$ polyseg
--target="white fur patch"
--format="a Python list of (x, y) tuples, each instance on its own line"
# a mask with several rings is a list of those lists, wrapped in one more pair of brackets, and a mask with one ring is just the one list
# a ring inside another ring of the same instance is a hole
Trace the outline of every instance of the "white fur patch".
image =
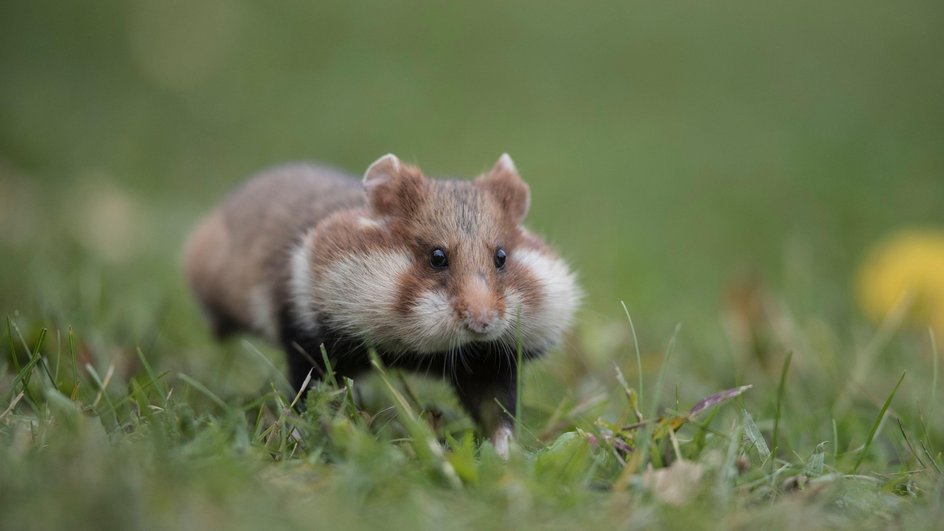
[(517, 173), (517, 169), (512, 159), (508, 153), (503, 153), (497, 162), (497, 166), (511, 172)]
[(324, 310), (324, 316), (332, 327), (381, 347), (397, 337), (396, 331), (400, 324), (395, 311), (398, 300), (398, 285), (400, 277), (410, 269), (411, 257), (404, 251), (388, 249), (358, 254), (353, 254), (333, 263), (323, 272), (312, 287), (320, 308)]
[(491, 436), (490, 441), (498, 455), (507, 461), (510, 453), (510, 445), (513, 438), (513, 432), (510, 426), (502, 424)]
[(278, 337), (275, 312), (271, 300), (271, 294), (269, 286), (264, 284), (260, 284), (250, 289), (248, 299), (248, 308), (251, 321), (253, 328), (266, 339), (273, 343), (277, 342)]
[(358, 228), (365, 229), (378, 229), (383, 226), (378, 220), (371, 218), (367, 216), (358, 216), (356, 221)]
[(406, 343), (419, 352), (437, 352), (445, 351), (454, 346), (461, 336), (461, 329), (456, 322), (447, 295), (438, 291), (429, 291), (421, 294), (407, 318), (400, 328)]
[(301, 243), (291, 252), (289, 287), (292, 306), (294, 307), (294, 315), (297, 325), (311, 332), (315, 326), (315, 311), (316, 303), (315, 299), (313, 277), (314, 273), (311, 266), (311, 240), (309, 231), (305, 236)]
[(540, 303), (529, 306), (524, 305), (521, 293), (513, 289), (508, 290), (506, 294), (507, 307), (506, 318), (509, 324), (505, 342), (513, 345), (517, 342), (519, 333), (524, 349), (544, 349), (549, 348), (560, 342), (571, 322), (581, 296), (574, 274), (562, 259), (542, 253), (536, 250), (526, 248), (517, 250), (509, 260), (513, 259), (529, 270), (539, 285)]

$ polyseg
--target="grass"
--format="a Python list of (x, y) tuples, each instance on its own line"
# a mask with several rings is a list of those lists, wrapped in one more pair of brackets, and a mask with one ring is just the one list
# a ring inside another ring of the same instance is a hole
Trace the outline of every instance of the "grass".
[[(841, 400), (833, 376), (802, 363), (785, 355), (776, 381), (757, 365), (743, 375), (753, 387), (728, 390), (698, 403), (660, 400), (660, 388), (686, 379), (667, 359), (689, 339), (677, 328), (669, 341), (641, 422), (637, 422), (635, 394), (620, 373), (636, 371), (631, 339), (617, 351), (588, 354), (583, 362), (567, 350), (527, 367), (521, 437), (507, 463), (474, 437), (467, 419), (445, 389), (418, 377), (394, 379), (377, 363), (374, 375), (358, 382), (318, 381), (301, 414), (291, 406), (299, 396), (285, 394), (275, 379), (261, 379), (255, 392), (235, 391), (232, 382), (210, 383), (212, 371), (193, 376), (152, 364), (149, 353), (136, 349), (136, 368), (124, 372), (83, 339), (82, 331), (65, 328), (66, 340), (61, 342), (58, 329), (20, 317), (8, 321), (0, 385), (0, 503), (6, 529), (52, 528), (66, 525), (93, 528), (304, 527), (310, 523), (360, 527), (469, 529), (593, 526), (736, 527), (933, 527), (940, 517), (944, 439), (940, 419), (923, 416), (933, 392), (930, 369), (897, 362), (928, 378), (900, 379), (877, 407), (869, 390), (853, 391), (849, 412), (831, 423), (830, 410)], [(551, 391), (586, 363), (578, 384), (556, 400)], [(272, 353), (242, 350), (241, 364)], [(871, 385), (887, 381), (884, 374), (865, 375)], [(911, 403), (894, 400), (899, 391), (914, 397)], [(892, 417), (900, 429), (880, 429)]]

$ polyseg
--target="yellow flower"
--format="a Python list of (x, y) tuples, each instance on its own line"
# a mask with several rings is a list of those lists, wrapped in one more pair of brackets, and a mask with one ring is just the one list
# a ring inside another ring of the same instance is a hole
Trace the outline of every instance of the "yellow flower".
[(874, 246), (860, 266), (856, 281), (858, 298), (866, 314), (878, 322), (906, 297), (910, 300), (908, 319), (918, 326), (932, 326), (938, 338), (944, 336), (944, 230), (930, 230), (908, 229), (892, 235)]

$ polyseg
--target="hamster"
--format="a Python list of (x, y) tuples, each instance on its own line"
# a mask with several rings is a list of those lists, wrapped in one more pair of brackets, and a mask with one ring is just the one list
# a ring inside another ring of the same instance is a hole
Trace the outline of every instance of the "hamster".
[(425, 178), (421, 170), (389, 154), (372, 163), (361, 181), (334, 169), (302, 164), (282, 166), (263, 172), (236, 190), (195, 229), (184, 249), (184, 275), (219, 338), (246, 331), (281, 346), (287, 356), (291, 382), (299, 389), (311, 370), (314, 379), (325, 373), (320, 348), (323, 344), (336, 374), (351, 376), (370, 368), (368, 349), (373, 348), (384, 364), (444, 378), (453, 386), (463, 406), (500, 454), (507, 455), (516, 407), (518, 370), (516, 357), (519, 341), (525, 361), (536, 358), (559, 343), (571, 323), (581, 295), (573, 271), (549, 246), (522, 226), (530, 205), (530, 191), (507, 153), (491, 169), (473, 180), (442, 180)]

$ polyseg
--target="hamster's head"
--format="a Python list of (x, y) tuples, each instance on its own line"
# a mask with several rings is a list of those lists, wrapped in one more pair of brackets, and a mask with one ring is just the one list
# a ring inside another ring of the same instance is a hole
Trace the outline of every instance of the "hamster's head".
[(382, 348), (428, 354), (448, 352), (474, 342), (500, 342), (512, 350), (519, 339), (526, 350), (545, 350), (559, 341), (570, 322), (580, 295), (572, 271), (543, 243), (521, 226), (530, 206), (530, 192), (507, 153), (489, 170), (472, 181), (427, 179), (418, 168), (403, 163), (393, 155), (386, 155), (367, 168), (363, 181), (368, 210), (345, 216), (324, 228), (334, 236), (315, 243), (323, 251), (329, 248), (337, 259), (327, 259), (320, 279), (324, 316), (330, 324)]

